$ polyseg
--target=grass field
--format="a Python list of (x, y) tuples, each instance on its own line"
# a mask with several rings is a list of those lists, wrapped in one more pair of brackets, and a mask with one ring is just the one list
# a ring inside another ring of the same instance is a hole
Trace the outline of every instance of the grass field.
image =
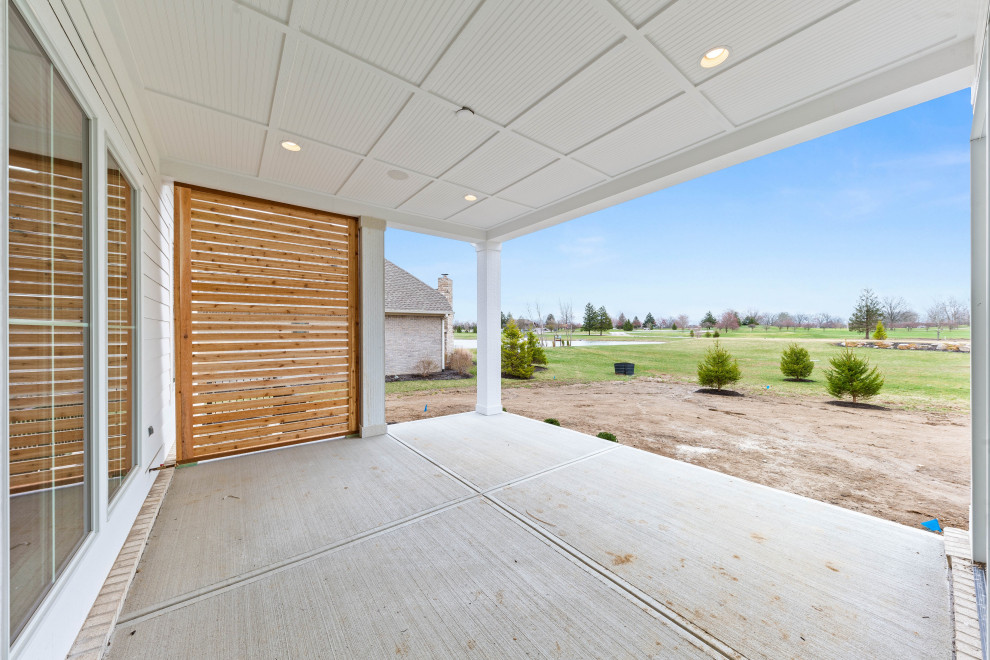
[[(759, 327), (753, 330), (743, 328), (729, 332), (725, 337), (732, 338), (810, 339), (833, 339), (837, 340), (864, 338), (864, 334), (843, 329), (802, 329), (780, 330), (773, 328), (765, 330)], [(602, 334), (577, 332), (573, 333), (573, 339), (596, 341), (649, 341), (677, 338), (685, 338), (689, 336), (688, 331), (674, 330), (639, 330), (631, 332), (612, 331)], [(902, 340), (913, 339), (936, 340), (938, 332), (933, 328), (928, 329), (919, 328), (915, 329), (898, 329), (888, 330), (888, 340)], [(965, 326), (949, 331), (944, 329), (939, 337), (943, 340), (958, 339), (970, 339), (970, 328)], [(455, 339), (477, 340), (477, 333), (455, 333)], [(696, 329), (696, 334), (703, 335), (705, 331)]]
[[(503, 379), (503, 387), (526, 387), (536, 382), (555, 381), (563, 384), (628, 379), (647, 376), (661, 377), (678, 382), (695, 382), (698, 362), (713, 339), (682, 339), (659, 345), (595, 346), (546, 349), (550, 364), (548, 370), (539, 372), (529, 381)], [(887, 380), (884, 389), (873, 402), (911, 409), (969, 411), (969, 354), (941, 352), (856, 349), (882, 371)], [(770, 385), (770, 393), (792, 396), (826, 396), (822, 369), (828, 367), (828, 359), (841, 349), (826, 341), (803, 339), (800, 343), (809, 350), (813, 360), (818, 360), (810, 382), (797, 383), (785, 381), (779, 371), (780, 352), (787, 343), (774, 336), (769, 339), (749, 338), (742, 331), (724, 340), (724, 345), (738, 359), (743, 378), (734, 389), (757, 395), (767, 393), (766, 386)], [(442, 389), (476, 386), (476, 379), (456, 381), (412, 381), (386, 384), (386, 392)], [(636, 376), (614, 376), (613, 362), (635, 362)], [(851, 334), (843, 332), (843, 338), (849, 338)], [(654, 334), (643, 332), (639, 336)]]

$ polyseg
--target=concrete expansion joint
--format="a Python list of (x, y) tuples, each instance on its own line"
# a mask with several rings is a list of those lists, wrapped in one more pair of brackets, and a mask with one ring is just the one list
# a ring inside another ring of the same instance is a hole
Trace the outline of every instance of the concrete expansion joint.
[(388, 434), (389, 438), (432, 463), (445, 473), (470, 489), (472, 493), (401, 519), (371, 529), (341, 540), (308, 551), (256, 570), (247, 572), (207, 586), (182, 594), (119, 618), (116, 625), (133, 625), (149, 620), (276, 574), (305, 564), (350, 546), (426, 519), (474, 500), (484, 499), (487, 493), (519, 483), (616, 449), (616, 447), (609, 447), (506, 482), (487, 489), (482, 488), (395, 437)]
[(257, 581), (282, 572), (311, 562), (349, 546), (381, 535), (431, 517), (477, 498), (478, 494), (470, 494), (403, 518), (365, 531), (347, 538), (305, 552), (256, 570), (243, 573), (221, 581), (174, 597), (146, 608), (134, 612), (118, 620), (118, 625), (131, 625), (143, 622)]
[(508, 487), (526, 482), (575, 464), (580, 463), (619, 449), (619, 447), (608, 447), (521, 477), (483, 489), (453, 470), (395, 436), (388, 436), (431, 463), (453, 478), (477, 491), (477, 495), (469, 499), (482, 499), (500, 513), (521, 526), (584, 570), (594, 575), (637, 605), (643, 606), (653, 614), (676, 626), (717, 657), (740, 659), (746, 657), (727, 645), (709, 632), (686, 620), (622, 578), (597, 561), (591, 558), (498, 499), (493, 494)]

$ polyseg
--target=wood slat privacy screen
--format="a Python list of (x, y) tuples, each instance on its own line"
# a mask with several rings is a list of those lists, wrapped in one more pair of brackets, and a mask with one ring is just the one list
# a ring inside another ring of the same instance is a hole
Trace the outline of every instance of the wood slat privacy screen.
[(176, 208), (176, 315), (178, 366), (178, 461), (187, 462), (348, 434), (357, 431), (358, 355), (357, 339), (359, 278), (356, 219), (179, 184), (175, 186)]
[(87, 318), (85, 308), (85, 254), (82, 164), (11, 150), (9, 157), (9, 383), (10, 445), (9, 464), (10, 492), (16, 493), (82, 482), (84, 477), (85, 415), (85, 362)]

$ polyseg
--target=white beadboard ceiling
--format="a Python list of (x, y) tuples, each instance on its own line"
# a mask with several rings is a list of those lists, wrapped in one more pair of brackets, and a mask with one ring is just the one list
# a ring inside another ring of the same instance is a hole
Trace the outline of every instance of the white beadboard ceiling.
[[(381, 217), (393, 226), (474, 241), (506, 240), (969, 85), (974, 77), (977, 19), (988, 0), (844, 0), (732, 2), (705, 0), (312, 0), (102, 0), (117, 34), (145, 111), (157, 133), (163, 174), (188, 182), (341, 212)], [(704, 51), (726, 45), (732, 54), (723, 65), (709, 70), (698, 65)], [(296, 141), (303, 150), (293, 154), (279, 147), (283, 140)], [(462, 105), (475, 111), (468, 121), (454, 116)]]

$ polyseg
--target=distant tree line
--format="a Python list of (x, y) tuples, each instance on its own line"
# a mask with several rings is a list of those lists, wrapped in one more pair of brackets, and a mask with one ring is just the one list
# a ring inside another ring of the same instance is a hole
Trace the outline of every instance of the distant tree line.
[[(511, 313), (502, 312), (502, 327), (513, 320), (522, 331), (535, 330), (541, 337), (544, 330), (558, 331), (579, 329), (583, 332), (601, 334), (612, 329), (629, 331), (662, 329), (683, 330), (700, 327), (708, 331), (715, 330), (723, 334), (743, 328), (768, 330), (823, 329), (847, 328), (851, 331), (864, 333), (866, 338), (876, 334), (879, 323), (885, 331), (896, 328), (935, 328), (939, 339), (943, 331), (952, 330), (970, 324), (970, 312), (967, 303), (953, 296), (936, 298), (922, 315), (911, 308), (905, 299), (899, 296), (878, 297), (871, 289), (864, 289), (855, 303), (852, 313), (848, 319), (827, 313), (799, 313), (761, 311), (756, 308), (749, 308), (743, 313), (731, 308), (724, 310), (717, 316), (710, 310), (696, 324), (692, 324), (687, 314), (661, 316), (648, 312), (642, 320), (635, 315), (630, 319), (622, 312), (612, 317), (603, 305), (586, 304), (580, 325), (571, 317), (570, 306), (561, 305), (561, 314), (555, 318), (554, 314), (543, 315), (538, 304), (535, 315), (528, 307), (529, 317), (513, 318)], [(478, 327), (472, 323), (460, 323), (465, 328)]]

